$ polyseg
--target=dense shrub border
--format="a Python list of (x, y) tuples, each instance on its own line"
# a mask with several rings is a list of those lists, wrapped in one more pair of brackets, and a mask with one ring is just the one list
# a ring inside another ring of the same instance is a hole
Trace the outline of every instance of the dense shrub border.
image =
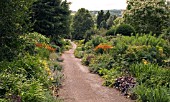
[(118, 36), (111, 39), (107, 40), (109, 38), (102, 37), (103, 41), (107, 42), (108, 45), (112, 44), (112, 49), (104, 49), (102, 50), (103, 47), (101, 47), (100, 51), (95, 49), (98, 49), (101, 45), (103, 42), (98, 43), (98, 45), (94, 46), (96, 41), (98, 42), (98, 39), (94, 39), (92, 38), (91, 40), (84, 44), (79, 43), (79, 50), (77, 51), (83, 51), (83, 54), (81, 55), (82, 61), (82, 63), (88, 66), (89, 66), (89, 68), (90, 72), (99, 74), (101, 76), (105, 79), (104, 85), (112, 87), (114, 87), (119, 90), (120, 90), (122, 94), (128, 96), (126, 97), (131, 97), (131, 99), (138, 99), (139, 101), (146, 102), (146, 101), (151, 102), (158, 102), (161, 100), (164, 102), (168, 102), (170, 99), (170, 95), (168, 94), (170, 82), (169, 78), (170, 76), (168, 66), (169, 68), (169, 60), (170, 56), (169, 52), (170, 50), (169, 43), (165, 40), (160, 37), (153, 36), (150, 34), (146, 34), (140, 35), (136, 34), (135, 36)]
[[(61, 84), (61, 79), (63, 75), (60, 73), (61, 67), (57, 61), (56, 62), (57, 56), (54, 49), (50, 44), (49, 39), (42, 35), (37, 33), (32, 33), (21, 36), (19, 39), (22, 40), (23, 44), (19, 50), (21, 50), (20, 54), (16, 58), (11, 61), (9, 61), (5, 60), (0, 62), (0, 81), (1, 79), (0, 86), (0, 101), (3, 102), (31, 102), (57, 102), (60, 100), (57, 100), (54, 93), (52, 93), (53, 90), (58, 88)], [(50, 57), (50, 54), (53, 54), (53, 57)]]

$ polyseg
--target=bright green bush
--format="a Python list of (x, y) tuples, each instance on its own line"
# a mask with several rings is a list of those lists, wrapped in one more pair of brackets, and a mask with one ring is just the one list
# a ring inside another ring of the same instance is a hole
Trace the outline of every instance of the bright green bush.
[(95, 56), (92, 54), (89, 55), (85, 54), (82, 59), (82, 62), (83, 64), (88, 66), (92, 60)]
[(164, 69), (155, 64), (150, 64), (144, 63), (146, 64), (134, 64), (130, 66), (130, 73), (137, 78), (137, 82), (140, 83), (146, 83), (144, 84), (148, 87), (152, 87), (161, 86), (169, 87), (170, 83), (170, 70)]
[(116, 68), (109, 69), (109, 70), (105, 68), (100, 68), (102, 69), (98, 70), (99, 75), (103, 76), (101, 77), (104, 78), (105, 81), (104, 81), (103, 85), (111, 87), (113, 87), (114, 83), (115, 83), (115, 79), (120, 76), (120, 72), (118, 71), (119, 67), (114, 67)]
[(134, 92), (137, 94), (138, 100), (138, 101), (143, 102), (168, 102), (170, 101), (170, 97), (169, 93), (167, 89), (163, 87), (149, 88), (148, 88), (144, 85), (139, 85), (135, 88)]
[(113, 46), (114, 44), (113, 53), (112, 51), (115, 60), (120, 60), (128, 62), (128, 64), (139, 62), (141, 62), (143, 58), (144, 59), (152, 63), (159, 63), (157, 64), (162, 65), (164, 64), (164, 60), (168, 59), (170, 55), (168, 52), (170, 51), (170, 46), (169, 48), (168, 42), (160, 37), (158, 38), (154, 36), (148, 35), (144, 35), (140, 36), (136, 35), (137, 36), (130, 36), (132, 37), (127, 36), (123, 36), (117, 37), (118, 38), (112, 40)]
[(32, 33), (31, 33), (20, 36), (20, 41), (24, 42), (23, 43), (22, 47), (21, 45), (22, 49), (22, 53), (25, 53), (26, 52), (32, 55), (34, 55), (38, 53), (43, 57), (43, 55), (49, 56), (46, 54), (49, 54), (47, 50), (45, 49), (40, 49), (36, 47), (36, 44), (40, 43), (43, 44), (49, 44), (50, 43), (50, 39), (46, 37), (45, 36), (40, 34), (36, 32)]
[(116, 29), (115, 34), (121, 34), (125, 36), (131, 36), (133, 34), (134, 36), (135, 32), (135, 29), (130, 25), (126, 24), (123, 24), (119, 25)]
[(82, 58), (84, 56), (84, 52), (83, 51), (79, 51), (75, 50), (74, 54), (76, 58)]
[(89, 64), (89, 68), (90, 72), (94, 73), (98, 73), (98, 71), (102, 68), (111, 69), (113, 66), (114, 61), (112, 57), (113, 56), (111, 56), (108, 54), (104, 54), (102, 55), (98, 55), (93, 58)]
[(98, 45), (101, 43), (107, 43), (107, 41), (104, 37), (98, 36), (93, 36), (91, 40), (87, 42), (84, 46), (85, 50), (92, 50)]

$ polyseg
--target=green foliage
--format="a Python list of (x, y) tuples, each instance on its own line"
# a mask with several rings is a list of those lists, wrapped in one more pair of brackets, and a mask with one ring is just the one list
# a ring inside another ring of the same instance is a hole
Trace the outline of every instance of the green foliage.
[(139, 84), (140, 83), (144, 83), (147, 87), (151, 87), (162, 86), (169, 87), (170, 83), (169, 83), (170, 81), (170, 77), (169, 79), (170, 74), (169, 73), (170, 71), (166, 69), (164, 69), (158, 66), (159, 65), (151, 64), (133, 64), (130, 68), (130, 73), (136, 77)]
[(104, 55), (99, 55), (94, 57), (93, 59), (92, 57), (90, 64), (89, 63), (89, 68), (90, 72), (94, 73), (98, 73), (98, 71), (102, 68), (111, 69), (113, 66), (114, 61), (112, 57), (113, 56), (111, 56), (108, 54), (102, 54)]
[(107, 21), (107, 29), (109, 29), (114, 25), (114, 21), (117, 17), (115, 14), (114, 16), (110, 16), (108, 20)]
[(34, 27), (34, 31), (35, 31), (44, 35), (55, 38), (59, 38), (61, 35), (62, 37), (68, 35), (70, 32), (70, 13), (71, 13), (69, 9), (69, 3), (67, 1), (55, 0), (38, 0), (33, 4), (32, 8), (33, 12), (32, 16), (34, 23), (35, 21)]
[(121, 34), (125, 36), (132, 36), (130, 35), (135, 34), (135, 30), (131, 25), (125, 24), (121, 24), (123, 25), (119, 25), (116, 29), (115, 34)]
[(160, 32), (165, 28), (169, 26), (170, 13), (169, 10), (168, 5), (165, 4), (166, 0), (154, 0), (144, 1), (132, 0), (128, 0), (127, 5), (128, 3), (128, 5), (123, 17), (125, 19), (125, 23), (132, 25), (135, 28), (136, 32), (141, 33), (149, 33), (151, 32), (158, 35), (162, 33)]
[(101, 43), (106, 43), (108, 41), (106, 39), (100, 36), (93, 36), (91, 40), (85, 44), (84, 48), (86, 49), (86, 50), (95, 48), (95, 47)]
[(89, 11), (83, 8), (82, 8), (80, 9), (79, 9), (77, 13), (75, 15), (73, 19), (72, 29), (73, 27), (72, 38), (78, 40), (79, 40), (83, 39), (85, 34), (87, 30), (89, 30), (94, 27), (94, 21)]
[(113, 50), (113, 56), (115, 56), (116, 60), (121, 60), (129, 63), (125, 63), (128, 64), (136, 62), (141, 62), (143, 58), (144, 59), (152, 63), (158, 63), (159, 65), (163, 65), (165, 60), (170, 56), (168, 52), (169, 52), (170, 49), (168, 44), (166, 40), (162, 39), (161, 37), (157, 38), (153, 36), (149, 35), (144, 35), (140, 36), (136, 35), (137, 36), (132, 36), (130, 37), (126, 36), (120, 37), (122, 36), (115, 38), (117, 39), (113, 39), (113, 45), (115, 46)]
[(106, 36), (114, 36), (115, 34), (116, 29), (117, 28), (113, 27), (106, 32)]
[(39, 53), (40, 56), (44, 57), (45, 54), (47, 58), (48, 56), (49, 51), (48, 51), (44, 48), (41, 49), (36, 47), (36, 44), (40, 43), (45, 44), (49, 44), (50, 40), (51, 39), (47, 38), (44, 36), (36, 32), (33, 33), (31, 33), (25, 34), (21, 36), (20, 37), (20, 41), (24, 42), (23, 43), (22, 47), (21, 45), (22, 51), (22, 53), (25, 53), (26, 52), (32, 55), (36, 55), (34, 54)]
[[(169, 53), (170, 49), (168, 41), (164, 40), (161, 36), (159, 37), (154, 36), (150, 34), (146, 34), (140, 35), (136, 34), (135, 36), (121, 36), (119, 35), (115, 37), (108, 38), (97, 36), (93, 38), (86, 43), (84, 47), (82, 47), (84, 52), (84, 56), (82, 60), (83, 64), (90, 66), (89, 67), (90, 72), (99, 74), (100, 75), (105, 79), (104, 85), (112, 87), (116, 85), (116, 84), (121, 85), (120, 89), (118, 88), (122, 93), (125, 92), (125, 95), (130, 95), (131, 98), (135, 99), (138, 97), (139, 101), (146, 102), (146, 100), (149, 102), (159, 102), (159, 100), (164, 100), (162, 101), (168, 102), (169, 100), (169, 92), (168, 94), (170, 83), (170, 74), (169, 70), (164, 68), (168, 67), (166, 63), (164, 63), (168, 61), (170, 55)], [(95, 46), (93, 46), (99, 44), (99, 42), (112, 43), (113, 48), (108, 52), (106, 53), (96, 53), (93, 51)], [(135, 83), (139, 88), (141, 84), (144, 84), (145, 91), (144, 92), (143, 89), (138, 88), (139, 93), (135, 90), (133, 90), (134, 86)], [(124, 84), (120, 84), (120, 79), (125, 80), (121, 83), (126, 83), (125, 85), (129, 86), (123, 86)], [(131, 78), (135, 80), (130, 82), (128, 81), (132, 79)], [(131, 91), (135, 91), (132, 94)], [(140, 93), (140, 91), (143, 91), (143, 93)], [(129, 82), (128, 84), (126, 82)], [(162, 66), (164, 67), (159, 67)], [(128, 76), (130, 77), (125, 77)]]
[(85, 54), (82, 59), (82, 62), (83, 64), (88, 66), (91, 62), (92, 60), (95, 56), (92, 54), (89, 55)]
[(97, 19), (97, 28), (101, 28), (100, 27), (101, 22), (104, 20), (104, 11), (102, 10), (98, 12)]
[(0, 61), (5, 60), (11, 61), (12, 60), (17, 57), (17, 55), (21, 52), (20, 48), (21, 50), (22, 41), (19, 40), (18, 36), (24, 33), (29, 31), (29, 30), (32, 25), (29, 21), (30, 19), (30, 15), (29, 17), (30, 11), (30, 7), (34, 1), (35, 0), (14, 0), (16, 1), (1, 0), (0, 3), (0, 10), (1, 8), (0, 15), (0, 43), (0, 50), (1, 56)]
[(166, 88), (162, 87), (151, 88), (147, 88), (147, 87), (143, 85), (140, 85), (136, 87), (135, 90), (136, 95), (137, 93), (138, 99), (139, 101), (144, 102), (169, 102), (170, 101), (170, 97), (169, 93)]
[(104, 81), (103, 85), (111, 87), (113, 87), (114, 83), (115, 83), (115, 79), (119, 76), (120, 76), (120, 72), (116, 69), (120, 69), (118, 68), (113, 68), (109, 70), (105, 68), (100, 68), (102, 69), (98, 70), (99, 75), (103, 76), (101, 77), (105, 79), (105, 83)]
[[(0, 78), (1, 82), (0, 87), (0, 94), (1, 98), (10, 102), (11, 101), (13, 102), (18, 101), (29, 102), (27, 101), (38, 102), (55, 102), (56, 100), (52, 97), (51, 90), (49, 90), (49, 87), (52, 86), (52, 82), (58, 83), (54, 85), (60, 85), (61, 83), (60, 79), (62, 78), (62, 74), (56, 74), (56, 76), (51, 75), (53, 69), (50, 70), (47, 60), (47, 57), (48, 59), (50, 53), (45, 47), (43, 48), (38, 47), (38, 43), (42, 45), (43, 44), (45, 45), (49, 43), (49, 39), (42, 35), (37, 33), (30, 33), (20, 36), (18, 41), (22, 42), (22, 44), (19, 49), (16, 50), (21, 52), (19, 54), (15, 59), (10, 60), (12, 61), (2, 59), (2, 61), (0, 61)], [(14, 44), (16, 43), (15, 41)]]
[(91, 30), (87, 30), (84, 37), (84, 45), (87, 41), (91, 40), (91, 36), (94, 35), (96, 31), (93, 29), (89, 29)]
[(117, 17), (114, 21), (113, 20), (114, 24), (116, 27), (120, 25), (121, 24), (123, 24), (123, 21), (124, 19), (120, 17)]
[(75, 51), (74, 52), (75, 57), (78, 58), (82, 58), (84, 55), (84, 53), (81, 47), (77, 47)]
[(108, 10), (105, 15), (103, 10), (102, 10), (98, 12), (97, 19), (97, 28), (100, 28), (98, 29), (102, 28), (107, 29), (107, 23), (106, 23), (110, 16), (110, 12)]
[(6, 36), (10, 37), (15, 36), (19, 34), (22, 34), (28, 31), (31, 25), (29, 21), (30, 19), (30, 15), (29, 17), (30, 11), (30, 7), (34, 1), (35, 0), (17, 0), (13, 1), (1, 0), (0, 3), (0, 10), (1, 8), (0, 15), (0, 29), (1, 27), (0, 32), (0, 38)]
[(170, 27), (168, 27), (168, 28), (163, 30), (163, 38), (167, 39), (170, 43)]

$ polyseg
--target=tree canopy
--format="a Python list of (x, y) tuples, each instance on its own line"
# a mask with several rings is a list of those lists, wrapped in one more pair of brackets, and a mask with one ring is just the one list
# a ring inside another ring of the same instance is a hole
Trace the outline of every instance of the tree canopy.
[(21, 34), (27, 31), (28, 31), (29, 27), (30, 27), (29, 25), (29, 21), (28, 21), (30, 18), (29, 13), (30, 15), (30, 11), (29, 9), (32, 4), (34, 0), (11, 0), (13, 1), (5, 0), (0, 0), (0, 35), (1, 37), (7, 34), (9, 35), (7, 36), (12, 35)]
[(32, 25), (29, 21), (30, 19), (30, 8), (34, 0), (0, 0), (0, 52), (1, 54), (0, 61), (3, 60), (11, 60), (18, 55), (19, 51), (20, 51), (20, 47), (22, 43), (19, 39), (18, 41), (20, 35), (25, 33), (29, 31), (29, 30)]
[(34, 27), (34, 31), (38, 32), (44, 35), (53, 37), (57, 38), (63, 36), (61, 37), (68, 35), (70, 31), (70, 15), (71, 11), (69, 9), (69, 4), (66, 0), (62, 2), (62, 0), (36, 0), (38, 1), (34, 3), (32, 8), (33, 12), (33, 21), (35, 22)]
[(83, 8), (79, 9), (78, 11), (73, 18), (72, 30), (73, 28), (72, 37), (74, 39), (83, 39), (85, 34), (87, 30), (89, 30), (94, 27), (94, 21), (89, 11)]
[(106, 15), (103, 10), (102, 10), (98, 12), (97, 19), (97, 28), (101, 29), (99, 28), (105, 28), (106, 30), (107, 26), (107, 21), (110, 17), (110, 12), (108, 11), (107, 10)]
[(167, 4), (166, 6), (166, 1), (164, 0), (140, 0), (128, 0), (127, 3), (128, 5), (123, 17), (124, 17), (125, 21), (125, 23), (127, 23), (131, 25), (135, 28), (138, 33), (147, 33), (151, 32), (156, 34), (160, 34), (163, 29), (169, 26), (170, 26), (168, 23), (170, 18), (170, 14), (169, 14), (170, 9), (169, 9)]

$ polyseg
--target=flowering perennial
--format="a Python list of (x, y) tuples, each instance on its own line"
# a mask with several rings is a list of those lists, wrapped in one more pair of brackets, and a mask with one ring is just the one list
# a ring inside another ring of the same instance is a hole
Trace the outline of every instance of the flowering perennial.
[(35, 45), (40, 48), (44, 48), (50, 51), (54, 52), (56, 49), (47, 44), (37, 43)]
[(103, 49), (105, 51), (109, 49), (112, 49), (113, 47), (113, 46), (105, 44), (98, 44), (100, 45), (96, 46), (94, 50), (95, 50), (95, 51), (99, 49)]

